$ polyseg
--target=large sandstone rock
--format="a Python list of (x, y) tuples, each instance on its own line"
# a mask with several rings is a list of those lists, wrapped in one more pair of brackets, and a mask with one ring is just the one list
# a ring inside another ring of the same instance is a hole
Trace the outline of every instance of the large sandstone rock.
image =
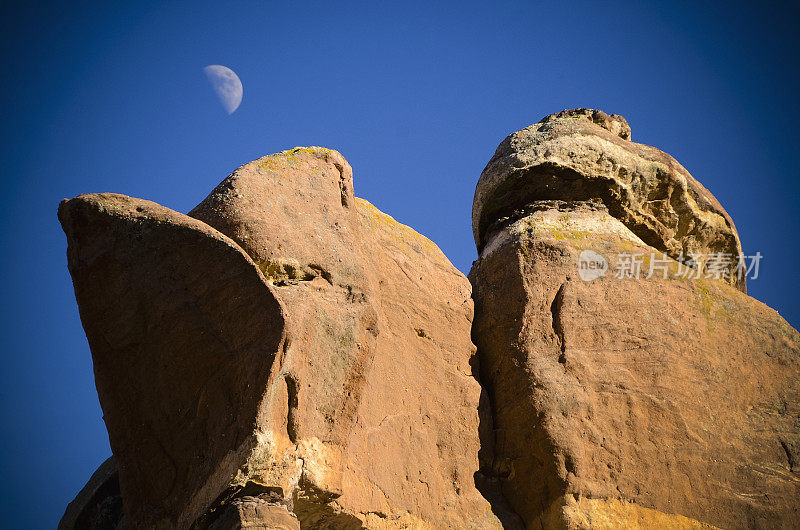
[(501, 525), (473, 483), (478, 468), (480, 387), (470, 371), (475, 350), (470, 340), (472, 308), (470, 284), (430, 241), (353, 196), (351, 168), (339, 153), (321, 148), (300, 148), (257, 160), (238, 169), (187, 216), (145, 201), (109, 194), (83, 196), (61, 203), (60, 216), (69, 241), (69, 264), (84, 325), (92, 349), (98, 390), (116, 461), (127, 523), (132, 527), (289, 528), (297, 521), (305, 528), (489, 528)]
[(432, 524), (437, 527), (496, 524), (488, 504), (476, 491), (472, 477), (477, 468), (479, 386), (471, 375), (470, 362), (475, 350), (470, 340), (472, 306), (470, 285), (433, 243), (353, 195), (352, 172), (344, 158), (335, 151), (317, 147), (295, 149), (246, 164), (225, 180), (190, 214), (230, 235), (257, 261), (294, 318), (290, 319), (292, 341), (283, 364), (292, 393), (291, 442), (314, 441), (312, 447), (325, 453), (329, 471), (313, 485), (310, 481), (294, 504), (298, 515), (307, 525), (355, 525), (377, 519), (387, 520), (379, 524)]
[(257, 443), (255, 431), (263, 397), (276, 357), (284, 348), (284, 310), (256, 266), (233, 241), (199, 221), (150, 202), (113, 194), (84, 195), (62, 203), (58, 213), (69, 241), (68, 258), (83, 325), (92, 350), (96, 383), (112, 448), (119, 467), (120, 485), (128, 519), (143, 526), (188, 525), (203, 512)]
[[(713, 196), (667, 153), (632, 142), (625, 118), (585, 108), (555, 114), (506, 138), (482, 173), (473, 204), (473, 228), (479, 255), (467, 281), (432, 242), (353, 195), (352, 169), (338, 152), (318, 147), (296, 148), (240, 166), (186, 216), (145, 200), (110, 194), (84, 195), (62, 202), (58, 214), (68, 238), (68, 260), (83, 323), (93, 355), (97, 388), (114, 453), (67, 508), (59, 529), (196, 528), (201, 529), (396, 528), (792, 528), (800, 518), (800, 336), (776, 312), (747, 296), (744, 278), (734, 270), (742, 248), (732, 220)], [(693, 255), (724, 254), (734, 258), (713, 277), (705, 279), (701, 265), (677, 261)], [(641, 277), (615, 278), (614, 269), (636, 253), (643, 256)], [(608, 269), (578, 269), (588, 256), (593, 264), (605, 259)]]
[[(630, 128), (624, 118), (589, 109), (575, 109), (548, 116), (538, 123), (512, 134), (501, 143), (481, 175), (476, 188), (472, 214), (474, 236), (479, 253), (487, 243), (494, 224), (503, 223), (520, 208), (535, 201), (548, 200), (584, 201), (592, 199), (603, 202), (613, 217), (619, 220), (646, 244), (675, 258), (692, 254), (724, 253), (739, 257), (741, 246), (733, 221), (716, 199), (671, 156), (655, 148), (630, 141)], [(745, 279), (732, 274), (729, 281), (744, 291)]]
[[(781, 528), (795, 527), (800, 519), (800, 336), (776, 312), (741, 292), (743, 282), (674, 277), (680, 264), (669, 258), (662, 264), (668, 271), (645, 278), (651, 255), (684, 250), (738, 252), (739, 244), (732, 222), (711, 195), (665, 153), (627, 141), (630, 131), (623, 119), (581, 109), (552, 116), (505, 139), (478, 182), (474, 209), (475, 233), (481, 253), (470, 274), (476, 307), (473, 335), (480, 356), (481, 378), (491, 398), (495, 424), (492, 467), (507, 501), (529, 528)], [(610, 272), (592, 281), (582, 281), (578, 267), (579, 255), (588, 249), (609, 259)], [(622, 256), (639, 254), (647, 256), (641, 278), (615, 279), (614, 270)]]

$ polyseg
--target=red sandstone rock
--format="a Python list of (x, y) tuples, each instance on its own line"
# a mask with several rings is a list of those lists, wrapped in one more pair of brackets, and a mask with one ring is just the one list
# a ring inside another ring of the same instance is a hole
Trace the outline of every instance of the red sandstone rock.
[[(352, 171), (340, 153), (320, 147), (298, 148), (256, 160), (237, 169), (187, 216), (147, 201), (111, 194), (85, 195), (62, 203), (58, 213), (69, 241), (68, 257), (115, 461), (105, 463), (68, 508), (59, 528), (295, 529), (300, 528), (792, 528), (800, 518), (800, 335), (774, 311), (744, 294), (745, 282), (728, 267), (720, 279), (676, 278), (680, 264), (673, 259), (690, 252), (739, 254), (742, 248), (732, 220), (710, 193), (667, 153), (630, 141), (630, 130), (624, 118), (586, 108), (558, 113), (505, 139), (479, 179), (473, 210), (474, 233), (480, 254), (467, 281), (432, 242), (353, 195)], [(646, 255), (641, 278), (614, 278), (622, 255)], [(587, 278), (577, 267), (585, 250), (609, 266)], [(663, 252), (665, 271), (645, 279), (648, 264)]]
[(238, 169), (187, 217), (146, 201), (113, 195), (86, 195), (63, 203), (60, 215), (70, 242), (69, 261), (83, 320), (92, 347), (100, 397), (117, 460), (126, 516), (132, 527), (244, 526), (276, 510), (242, 499), (264, 497), (281, 500), (306, 528), (491, 528), (500, 524), (475, 486), (474, 475), (478, 470), (480, 387), (470, 370), (475, 349), (471, 342), (472, 303), (469, 283), (430, 241), (353, 196), (351, 170), (338, 152), (320, 148), (300, 148), (257, 160)]
[[(679, 263), (669, 259), (667, 280), (660, 271), (647, 280), (647, 267), (640, 278), (615, 279), (620, 254), (663, 257), (628, 226), (628, 213), (604, 207), (602, 197), (540, 197), (534, 193), (525, 196), (529, 203), (499, 222), (489, 218), (481, 234), (482, 252), (471, 273), (476, 309), (473, 334), (480, 356), (482, 380), (492, 399), (495, 427), (493, 470), (508, 502), (529, 528), (707, 527), (736, 528), (791, 528), (800, 520), (800, 470), (796, 465), (800, 439), (800, 336), (776, 312), (720, 280), (674, 278)], [(549, 143), (565, 142), (600, 147), (592, 137), (600, 128), (587, 120), (580, 136), (558, 121), (577, 119), (566, 115), (542, 121), (551, 128)], [(589, 249), (609, 259), (610, 272), (589, 282), (581, 279), (578, 267), (580, 253)], [(512, 180), (529, 191), (543, 182), (565, 178), (557, 171), (542, 175), (526, 174), (532, 182)], [(677, 248), (716, 238), (686, 232), (673, 234)], [(520, 142), (518, 156), (535, 166), (547, 156)], [(655, 176), (671, 184), (676, 175), (656, 172)], [(671, 213), (653, 220), (666, 226)], [(496, 159), (486, 169), (498, 176)], [(619, 147), (623, 153), (637, 149), (633, 144)], [(584, 174), (595, 175), (587, 160)], [(720, 206), (714, 215), (724, 216)]]

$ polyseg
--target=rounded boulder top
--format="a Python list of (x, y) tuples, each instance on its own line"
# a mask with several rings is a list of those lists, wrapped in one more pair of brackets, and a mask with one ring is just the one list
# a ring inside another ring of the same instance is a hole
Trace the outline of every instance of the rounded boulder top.
[[(730, 256), (734, 265), (741, 254), (741, 244), (733, 221), (714, 196), (670, 155), (656, 148), (630, 141), (631, 129), (624, 117), (593, 109), (578, 108), (549, 115), (538, 122), (510, 135), (501, 143), (481, 174), (476, 187), (472, 212), (473, 233), (478, 252), (482, 251), (498, 221), (511, 218), (528, 204), (549, 200), (602, 202), (608, 211), (648, 245), (676, 259), (692, 255), (708, 256), (721, 253)], [(731, 284), (744, 291), (745, 280), (731, 276)]]

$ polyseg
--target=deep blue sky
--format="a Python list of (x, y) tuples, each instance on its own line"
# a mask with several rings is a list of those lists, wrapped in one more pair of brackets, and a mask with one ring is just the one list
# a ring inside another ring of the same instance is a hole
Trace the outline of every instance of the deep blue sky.
[[(185, 213), (237, 166), (257, 157), (298, 145), (322, 145), (340, 150), (353, 166), (356, 193), (436, 241), (459, 269), (466, 272), (475, 256), (470, 227), (471, 200), (478, 175), (503, 137), (563, 108), (592, 107), (627, 117), (635, 139), (670, 152), (716, 195), (736, 221), (747, 253), (762, 252), (761, 278), (750, 283), (750, 294), (780, 311), (795, 327), (800, 323), (797, 272), (800, 261), (800, 172), (798, 164), (798, 7), (754, 7), (728, 2), (709, 5), (633, 6), (615, 2), (567, 3), (371, 2), (325, 4), (306, 2), (182, 2), (163, 7), (133, 1), (126, 7), (87, 2), (44, 8), (4, 3), (0, 16), (2, 51), (2, 207), (0, 211), (2, 246), (2, 368), (0, 384), (0, 519), (6, 527), (52, 528), (89, 475), (110, 453), (93, 382), (90, 354), (79, 320), (65, 257), (66, 242), (55, 216), (58, 200), (85, 192), (112, 191), (149, 199)], [(238, 111), (227, 117), (209, 89), (201, 68), (214, 63), (231, 66), (244, 82), (244, 99)]]

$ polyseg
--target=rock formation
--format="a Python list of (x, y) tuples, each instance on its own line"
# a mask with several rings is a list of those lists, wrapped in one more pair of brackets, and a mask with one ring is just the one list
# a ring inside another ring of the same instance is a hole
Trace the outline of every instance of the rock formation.
[[(800, 441), (800, 343), (797, 333), (775, 311), (746, 295), (737, 274), (692, 280), (675, 274), (682, 264), (662, 256), (688, 251), (741, 253), (735, 226), (716, 200), (670, 157), (653, 148), (629, 142), (630, 130), (623, 118), (580, 109), (554, 115), (505, 139), (485, 169), (477, 185), (473, 214), (476, 241), (481, 252), (470, 273), (476, 307), (473, 335), (480, 356), (481, 378), (491, 397), (495, 427), (494, 469), (507, 501), (529, 528), (665, 527), (788, 528), (800, 521), (800, 470), (796, 464)], [(585, 250), (607, 258), (612, 271), (629, 255), (657, 259), (661, 268), (651, 276), (616, 278), (612, 272), (584, 282), (579, 275), (579, 258)]]
[[(734, 223), (714, 197), (668, 154), (632, 141), (625, 118), (583, 108), (555, 114), (506, 138), (482, 173), (475, 192), (473, 227), (479, 255), (467, 280), (430, 241), (354, 195), (351, 167), (337, 151), (317, 147), (297, 148), (253, 161), (237, 169), (186, 216), (146, 200), (111, 194), (84, 195), (61, 202), (59, 217), (68, 239), (68, 263), (94, 363), (96, 383), (113, 452), (68, 508), (58, 528), (193, 528), (222, 530), (238, 528), (463, 528), (792, 527), (800, 518), (800, 336), (776, 312), (749, 297), (737, 260), (723, 261), (710, 276), (695, 256), (742, 254)], [(611, 273), (635, 255), (642, 255), (642, 278)], [(579, 269), (588, 254), (593, 270)]]
[[(520, 208), (537, 201), (548, 200), (586, 201), (595, 200), (605, 205), (611, 216), (619, 220), (644, 243), (675, 258), (695, 253), (707, 255), (720, 252), (737, 256), (741, 254), (741, 245), (733, 222), (717, 200), (671, 156), (655, 148), (630, 141), (632, 131), (623, 117), (589, 109), (576, 109), (549, 116), (538, 123), (511, 135), (502, 142), (481, 175), (476, 188), (472, 219), (476, 244), (480, 253), (496, 228), (490, 225), (504, 222)], [(731, 274), (730, 282), (744, 290), (744, 279)]]
[(264, 157), (236, 170), (187, 216), (146, 201), (111, 194), (85, 195), (62, 203), (59, 215), (69, 240), (69, 262), (81, 315), (94, 358), (97, 388), (117, 463), (126, 519), (133, 527), (219, 527), (226, 520), (272, 519), (271, 510), (291, 511), (307, 528), (488, 528), (500, 526), (488, 503), (476, 489), (473, 475), (478, 469), (480, 388), (470, 369), (475, 350), (469, 338), (473, 309), (469, 284), (433, 243), (353, 195), (351, 168), (338, 152), (320, 148), (302, 148)]

